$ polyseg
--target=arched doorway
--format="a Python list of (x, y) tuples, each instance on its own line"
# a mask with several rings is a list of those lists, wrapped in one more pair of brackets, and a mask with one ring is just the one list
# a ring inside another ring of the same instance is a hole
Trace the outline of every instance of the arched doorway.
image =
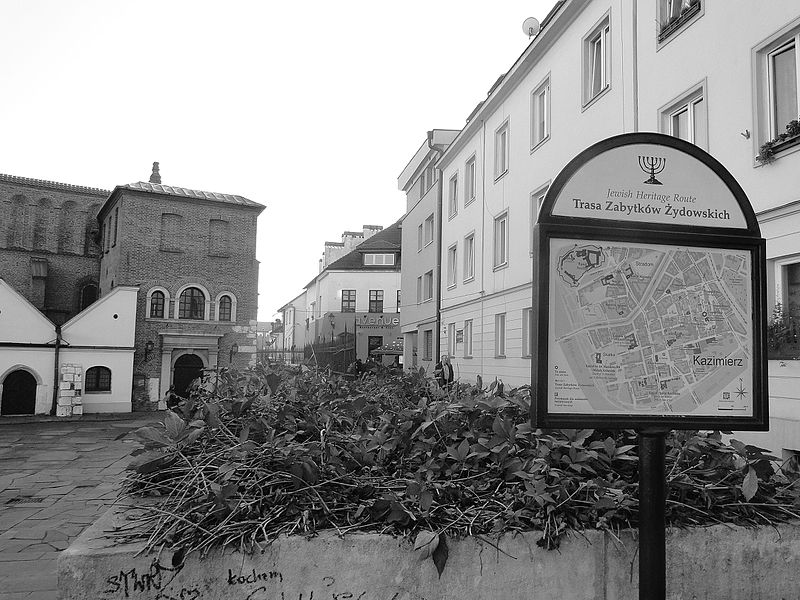
[(173, 377), (173, 381), (174, 393), (182, 397), (187, 397), (187, 390), (192, 381), (197, 378), (202, 376), (203, 362), (201, 358), (194, 354), (184, 354), (177, 359), (174, 366)]
[(0, 400), (0, 415), (19, 415), (34, 414), (35, 410), (37, 382), (34, 376), (27, 371), (20, 369), (11, 372), (4, 378), (2, 397)]

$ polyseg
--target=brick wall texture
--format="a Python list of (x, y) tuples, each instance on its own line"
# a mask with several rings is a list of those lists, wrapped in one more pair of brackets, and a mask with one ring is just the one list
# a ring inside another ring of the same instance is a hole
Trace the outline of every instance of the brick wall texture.
[[(0, 276), (21, 293), (55, 323), (62, 323), (79, 312), (81, 290), (85, 285), (99, 283), (99, 264), (100, 248), (96, 241), (98, 230), (96, 214), (109, 192), (96, 189), (0, 175)], [(32, 263), (36, 258), (47, 262), (47, 276), (43, 279), (36, 279)]]

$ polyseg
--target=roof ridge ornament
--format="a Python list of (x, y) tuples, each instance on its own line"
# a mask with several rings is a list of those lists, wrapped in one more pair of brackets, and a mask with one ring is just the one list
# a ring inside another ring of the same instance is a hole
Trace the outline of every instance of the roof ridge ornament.
[(161, 184), (161, 178), (159, 170), (159, 162), (153, 162), (152, 171), (149, 182), (155, 184)]

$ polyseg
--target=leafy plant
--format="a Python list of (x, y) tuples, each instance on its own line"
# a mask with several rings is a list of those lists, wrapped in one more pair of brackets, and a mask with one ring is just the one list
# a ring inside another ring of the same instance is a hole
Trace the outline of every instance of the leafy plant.
[(767, 338), (768, 358), (775, 359), (792, 359), (800, 356), (800, 343), (797, 333), (800, 328), (800, 323), (795, 315), (796, 310), (785, 311), (781, 303), (777, 303), (767, 326)]
[[(137, 433), (147, 447), (132, 465), (124, 490), (129, 494), (160, 497), (157, 505), (144, 505), (138, 528), (119, 535), (145, 537), (150, 550), (166, 544), (185, 553), (229, 546), (252, 552), (283, 534), (312, 535), (321, 530), (378, 532), (414, 536), (414, 547), (421, 559), (432, 559), (441, 575), (448, 556), (447, 538), (472, 535), (487, 541), (486, 536), (533, 530), (541, 532), (540, 546), (553, 550), (567, 532), (592, 528), (612, 530), (638, 526), (638, 478), (637, 437), (635, 431), (565, 430), (535, 430), (529, 422), (530, 387), (508, 390), (496, 383), (487, 388), (460, 384), (447, 393), (418, 373), (398, 376), (384, 373), (353, 381), (323, 371), (263, 366), (249, 373), (222, 372), (215, 392), (203, 391), (180, 407), (180, 414), (168, 414), (163, 429), (146, 428)], [(727, 522), (747, 524), (770, 523), (796, 517), (795, 472), (783, 473), (765, 451), (733, 441), (726, 445), (719, 433), (677, 432), (667, 437), (668, 523), (681, 525)]]
[(760, 146), (758, 154), (755, 159), (762, 164), (768, 164), (775, 161), (776, 146), (785, 141), (800, 135), (800, 121), (794, 119), (787, 124), (785, 132), (779, 134), (774, 138), (765, 142)]

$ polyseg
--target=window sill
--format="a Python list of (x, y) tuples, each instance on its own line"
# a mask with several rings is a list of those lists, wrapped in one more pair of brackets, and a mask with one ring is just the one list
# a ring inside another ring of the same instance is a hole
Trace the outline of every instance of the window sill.
[(466, 360), (470, 360), (474, 358), (473, 357), (472, 355), (468, 356), (463, 356), (462, 358)]
[(533, 153), (543, 145), (550, 139), (550, 135), (549, 134), (546, 136), (541, 140), (532, 146), (531, 147), (530, 151), (531, 155)]
[(432, 244), (433, 242), (433, 240), (429, 240), (431, 241), (426, 242), (424, 247), (426, 248)]
[(473, 282), (475, 279), (474, 275), (468, 278), (463, 280), (464, 285), (465, 284)]
[(89, 395), (106, 394), (110, 394), (112, 390), (87, 390), (83, 389), (83, 395)]
[(163, 248), (158, 249), (162, 252), (172, 253), (177, 254), (182, 254), (184, 250), (176, 249), (170, 249), (161, 247)]
[(508, 358), (504, 355), (495, 355), (494, 359), (505, 359)]
[(508, 169), (505, 169), (503, 172), (495, 176), (494, 183), (496, 183), (502, 179), (508, 172)]
[(508, 267), (508, 263), (507, 261), (505, 262), (494, 266), (493, 269), (494, 272), (504, 269)]
[(587, 110), (597, 102), (601, 98), (605, 96), (611, 88), (611, 84), (608, 84), (594, 96), (589, 99), (583, 104), (582, 108), (582, 112)]
[(767, 162), (762, 162), (755, 159), (755, 166), (758, 167), (768, 165), (783, 157), (791, 154), (800, 150), (800, 135), (797, 135), (776, 143), (772, 147), (772, 158)]
[(473, 197), (468, 200), (465, 200), (464, 205), (465, 208), (475, 202), (476, 198), (474, 195)]
[(452, 221), (458, 214), (456, 211), (455, 213), (449, 214), (448, 219), (448, 221)]
[(457, 284), (456, 283), (452, 283), (447, 286), (447, 290), (451, 290), (456, 288), (457, 286)]

